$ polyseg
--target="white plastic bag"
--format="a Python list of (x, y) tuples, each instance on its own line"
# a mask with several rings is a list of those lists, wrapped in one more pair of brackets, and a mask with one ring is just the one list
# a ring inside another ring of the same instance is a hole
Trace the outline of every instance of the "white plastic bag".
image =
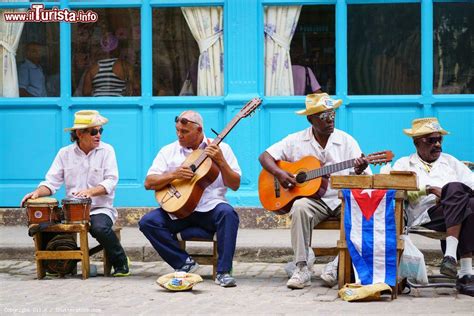
[(400, 237), (404, 242), (404, 251), (401, 257), (399, 268), (399, 280), (406, 278), (412, 280), (416, 280), (416, 283), (421, 284), (428, 284), (428, 278), (424, 258), (423, 254), (418, 250), (411, 240), (408, 235), (401, 235)]

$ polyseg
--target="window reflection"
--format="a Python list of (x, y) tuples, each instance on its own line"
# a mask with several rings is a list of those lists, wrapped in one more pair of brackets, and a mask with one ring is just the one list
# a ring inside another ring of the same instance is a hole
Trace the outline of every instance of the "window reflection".
[(140, 14), (139, 9), (94, 9), (98, 14), (100, 19), (95, 23), (80, 23), (72, 25), (72, 86), (73, 96), (133, 96), (140, 95), (140, 70), (141, 66), (140, 55)]
[(470, 94), (474, 93), (474, 60), (473, 56), (474, 48), (474, 3), (434, 3), (434, 43), (433, 47), (434, 51), (434, 82), (433, 86), (435, 94)]
[(384, 4), (382, 5), (349, 5), (347, 26), (348, 32), (348, 86), (349, 94), (367, 95), (372, 94), (419, 94), (421, 84), (420, 51), (420, 4)]

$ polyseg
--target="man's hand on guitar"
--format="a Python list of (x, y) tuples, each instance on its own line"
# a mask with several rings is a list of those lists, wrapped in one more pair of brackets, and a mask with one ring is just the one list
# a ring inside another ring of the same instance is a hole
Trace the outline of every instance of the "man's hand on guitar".
[(296, 180), (293, 174), (290, 173), (282, 169), (280, 169), (280, 171), (275, 175), (282, 186), (287, 189), (290, 189), (296, 185)]
[(354, 166), (354, 170), (357, 175), (361, 174), (368, 166), (368, 160), (366, 159), (364, 154), (361, 154), (361, 157), (355, 159)]
[(214, 144), (211, 144), (205, 148), (205, 153), (220, 167), (224, 164), (226, 163), (225, 159), (221, 150), (219, 146)]
[(191, 179), (194, 175), (193, 170), (192, 172), (191, 168), (184, 166), (182, 166), (175, 170), (174, 174), (174, 178), (180, 180), (187, 180)]

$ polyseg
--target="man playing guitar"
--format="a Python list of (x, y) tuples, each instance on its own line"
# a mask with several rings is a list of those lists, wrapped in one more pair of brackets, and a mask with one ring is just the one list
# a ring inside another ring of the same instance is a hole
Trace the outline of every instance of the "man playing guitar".
[[(306, 95), (306, 109), (295, 112), (300, 115), (305, 115), (311, 126), (299, 132), (289, 135), (273, 145), (260, 155), (259, 160), (264, 169), (273, 175), (285, 190), (290, 190), (299, 184), (294, 175), (278, 167), (276, 162), (281, 160), (290, 162), (294, 162), (306, 156), (315, 156), (324, 166), (350, 159), (355, 159), (353, 168), (334, 173), (340, 175), (348, 175), (351, 171), (360, 174), (368, 167), (368, 162), (362, 155), (359, 145), (352, 136), (335, 128), (335, 111), (341, 104), (343, 100), (333, 100), (325, 93)], [(337, 196), (337, 190), (332, 190), (329, 185), (327, 189), (320, 199), (303, 197), (296, 200), (293, 204), (290, 211), (291, 221), (291, 237), (292, 247), (295, 255), (296, 269), (287, 283), (288, 288), (300, 289), (311, 284), (311, 272), (307, 265), (308, 251), (313, 228), (321, 222), (330, 217), (340, 217), (341, 204)], [(337, 262), (333, 262), (327, 266), (321, 277), (331, 287), (337, 283)], [(365, 174), (372, 174), (369, 167)]]

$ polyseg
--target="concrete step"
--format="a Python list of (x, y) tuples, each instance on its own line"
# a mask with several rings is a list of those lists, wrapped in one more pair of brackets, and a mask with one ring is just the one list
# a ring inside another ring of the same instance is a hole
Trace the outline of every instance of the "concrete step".
[[(235, 259), (241, 262), (261, 262), (284, 263), (292, 260), (293, 252), (291, 246), (289, 229), (244, 229), (239, 229)], [(27, 235), (27, 226), (0, 226), (0, 260), (34, 260), (34, 250), (33, 239)], [(124, 226), (122, 230), (122, 244), (126, 251), (133, 261), (157, 261), (162, 260), (137, 227)], [(425, 260), (427, 264), (436, 266), (440, 263), (442, 256), (438, 240), (431, 239), (412, 234), (410, 236), (412, 240), (425, 256)], [(312, 245), (319, 247), (335, 247), (336, 243), (339, 238), (339, 231), (333, 230), (314, 231)], [(188, 249), (192, 252), (210, 252), (212, 243), (202, 242), (189, 242)], [(331, 257), (317, 257), (317, 263), (325, 263), (332, 259)], [(90, 236), (89, 241), (91, 247), (98, 243)]]

